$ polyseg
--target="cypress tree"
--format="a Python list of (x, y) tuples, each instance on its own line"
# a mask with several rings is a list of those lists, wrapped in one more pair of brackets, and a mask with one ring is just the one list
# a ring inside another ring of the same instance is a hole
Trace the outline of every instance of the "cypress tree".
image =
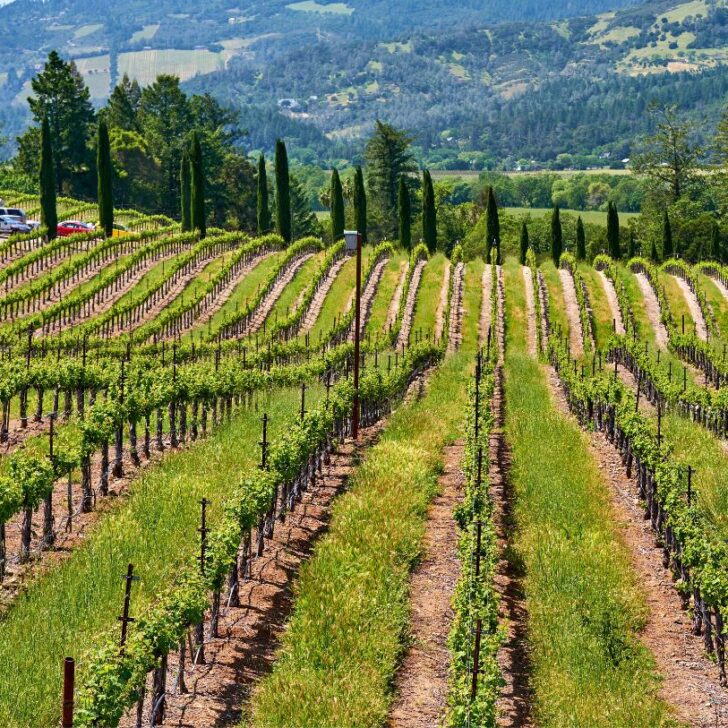
[(268, 185), (265, 158), (263, 154), (261, 154), (258, 161), (257, 184), (257, 230), (259, 235), (263, 235), (271, 231), (271, 219), (268, 195)]
[(720, 229), (717, 223), (713, 224), (711, 239), (710, 243), (709, 258), (715, 261), (720, 262), (722, 258), (721, 251)]
[(332, 241), (335, 242), (343, 238), (345, 226), (345, 216), (343, 190), (338, 170), (334, 168), (332, 173), (331, 184), (331, 219)]
[[(488, 195), (486, 211), (486, 261), (489, 263), (494, 262), (499, 265), (500, 261), (500, 233), (499, 216), (497, 204), (493, 187), (491, 185), (488, 189)], [(491, 261), (493, 247), (496, 247), (496, 253), (495, 260)]]
[(554, 265), (558, 268), (563, 250), (563, 237), (560, 216), (560, 210), (557, 204), (553, 209), (551, 221), (551, 254)]
[(628, 247), (628, 259), (631, 259), (635, 257), (637, 253), (636, 242), (635, 236), (634, 229), (630, 229), (630, 233)]
[(357, 231), (362, 235), (362, 244), (368, 244), (367, 217), (367, 200), (363, 172), (361, 166), (357, 166), (355, 171), (354, 186), (354, 196), (355, 220)]
[(621, 256), (619, 221), (618, 213), (615, 204), (609, 201), (607, 213), (607, 231), (608, 251), (610, 256), (615, 260), (619, 260)]
[(436, 252), (437, 244), (437, 228), (434, 190), (431, 175), (428, 170), (424, 170), (423, 175), (423, 204), (422, 217), (423, 239), (431, 255)]
[(191, 152), (190, 157), (191, 185), (190, 204), (192, 229), (199, 231), (200, 238), (206, 238), (205, 186), (203, 162), (201, 147), (198, 134), (195, 132), (193, 135)]
[(526, 222), (522, 222), (520, 241), (520, 263), (522, 266), (526, 264), (527, 253), (529, 248), (529, 237), (528, 228)]
[(659, 257), (655, 242), (654, 243), (654, 239), (651, 246), (650, 257), (651, 261), (655, 263), (659, 262)]
[(577, 220), (576, 229), (576, 257), (578, 261), (584, 261), (586, 258), (586, 241), (584, 228), (582, 218), (579, 216)]
[(41, 215), (41, 226), (46, 229), (46, 235), (49, 240), (56, 238), (57, 232), (56, 180), (50, 129), (48, 120), (45, 116), (42, 121), (41, 136), (41, 152), (39, 176)]
[(669, 216), (666, 210), (663, 217), (663, 249), (662, 253), (663, 261), (673, 257), (674, 255), (673, 243), (671, 227)]
[(277, 231), (286, 242), (290, 244), (292, 237), (292, 228), (289, 167), (286, 147), (283, 140), (278, 139), (276, 145), (275, 167), (276, 185), (276, 207)]
[(398, 199), (399, 219), (399, 241), (401, 246), (406, 250), (410, 250), (412, 241), (411, 236), (411, 200), (406, 177), (402, 175), (399, 181)]
[(99, 123), (97, 145), (97, 183), (99, 214), (99, 224), (106, 237), (111, 237), (113, 233), (114, 212), (112, 178), (112, 163), (108, 127), (103, 118)]
[(188, 232), (192, 230), (191, 211), (191, 162), (189, 152), (185, 149), (182, 154), (180, 166), (180, 193), (181, 215), (181, 228), (182, 232)]

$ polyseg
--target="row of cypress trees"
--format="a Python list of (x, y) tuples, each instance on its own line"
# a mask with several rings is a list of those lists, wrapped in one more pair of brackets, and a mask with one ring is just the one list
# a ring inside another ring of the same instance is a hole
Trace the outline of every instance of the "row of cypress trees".
[[(39, 180), (41, 215), (41, 225), (46, 231), (46, 235), (49, 240), (57, 237), (57, 229), (58, 223), (56, 190), (57, 184), (49, 120), (44, 116), (41, 127), (41, 150), (39, 174)], [(97, 139), (97, 195), (99, 214), (99, 227), (107, 238), (113, 234), (114, 218), (113, 186), (112, 181), (113, 172), (109, 134), (107, 123), (103, 119), (99, 121)]]

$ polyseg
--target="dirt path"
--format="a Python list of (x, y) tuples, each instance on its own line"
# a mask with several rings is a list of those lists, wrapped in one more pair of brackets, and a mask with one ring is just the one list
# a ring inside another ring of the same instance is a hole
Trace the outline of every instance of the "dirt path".
[(480, 314), (479, 333), (480, 345), (483, 346), (487, 340), (488, 330), (490, 326), (491, 310), (492, 282), (492, 270), (490, 264), (485, 264), (481, 283), (482, 291), (481, 310)]
[[(375, 296), (389, 258), (385, 257), (377, 263), (370, 276), (368, 281), (362, 292), (360, 304), (360, 334), (363, 339)], [(348, 340), (354, 342), (355, 326), (355, 322), (352, 322)], [(350, 305), (354, 305), (353, 298)], [(351, 306), (347, 307), (348, 312)]]
[(414, 316), (416, 300), (422, 276), (426, 261), (422, 260), (417, 263), (412, 275), (404, 310), (400, 332), (397, 343), (397, 348), (401, 348), (408, 344), (411, 331), (412, 323)]
[(445, 312), (447, 308), (450, 285), (450, 280), (452, 272), (452, 264), (448, 260), (446, 264), (435, 318), (434, 339), (439, 340), (443, 333), (445, 325)]
[(696, 334), (701, 340), (706, 341), (708, 336), (706, 322), (701, 309), (696, 295), (691, 289), (688, 283), (681, 276), (672, 276), (680, 288), (696, 327)]
[(662, 350), (667, 350), (668, 346), (668, 335), (665, 327), (661, 320), (661, 315), (659, 303), (656, 295), (647, 277), (644, 273), (635, 273), (636, 278), (643, 296), (644, 304), (647, 315), (654, 332), (657, 346)]
[(573, 358), (579, 358), (583, 355), (584, 349), (584, 341), (578, 302), (573, 277), (569, 271), (564, 269), (560, 269), (559, 274), (561, 281), (566, 313), (569, 324), (569, 333), (571, 354)]
[(401, 265), (400, 277), (388, 310), (387, 317), (385, 323), (385, 331), (389, 331), (395, 324), (399, 310), (405, 282), (409, 266), (409, 261), (404, 261)]
[(612, 281), (605, 275), (603, 271), (598, 271), (606, 296), (614, 323), (615, 331), (618, 335), (623, 335), (625, 332), (624, 324), (619, 306), (617, 294)]
[(310, 253), (301, 256), (293, 261), (283, 273), (262, 301), (245, 331), (239, 337), (256, 333), (262, 327), (273, 308), (285, 289), (305, 262), (314, 256)]
[(462, 341), (462, 323), (464, 315), (463, 292), (464, 284), (465, 264), (461, 262), (455, 266), (453, 285), (453, 291), (449, 314), (448, 333), (448, 352), (454, 352), (460, 348)]
[(320, 286), (313, 299), (308, 311), (305, 316), (299, 333), (303, 335), (309, 332), (314, 327), (323, 307), (326, 298), (342, 267), (349, 258), (346, 255), (334, 263), (321, 286)]
[(534, 294), (531, 269), (526, 266), (522, 266), (522, 272), (525, 289), (525, 294), (527, 309), (528, 341), (528, 348), (529, 354), (534, 358), (537, 354), (537, 329), (535, 301)]
[[(653, 655), (661, 678), (660, 695), (664, 702), (672, 706), (678, 718), (694, 728), (728, 727), (728, 690), (719, 686), (716, 666), (704, 656), (702, 638), (691, 635), (691, 617), (683, 608), (669, 571), (662, 567), (662, 550), (658, 545), (639, 501), (636, 479), (628, 479), (619, 454), (602, 433), (594, 432), (589, 435), (589, 450), (597, 463), (611, 498), (615, 521), (629, 552), (637, 583), (641, 586), (648, 611), (646, 625), (640, 636), (643, 643)], [(549, 367), (549, 384), (555, 406), (565, 417), (572, 417), (555, 373)]]
[(451, 602), (460, 573), (458, 554), (458, 531), (452, 512), (462, 498), (463, 476), (460, 467), (464, 451), (463, 443), (459, 442), (444, 449), (444, 470), (438, 481), (439, 494), (431, 503), (424, 537), (422, 560), (412, 576), (410, 584), (411, 632), (411, 645), (398, 672), (395, 687), (396, 698), (393, 704), (388, 723), (391, 728), (416, 728), (441, 726), (445, 712), (448, 689), (448, 673), (450, 658), (447, 641), (453, 617)]

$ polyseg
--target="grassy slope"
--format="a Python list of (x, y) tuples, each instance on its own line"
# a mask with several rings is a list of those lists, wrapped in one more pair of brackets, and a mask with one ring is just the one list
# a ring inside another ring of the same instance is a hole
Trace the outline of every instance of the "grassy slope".
[(593, 314), (594, 328), (597, 350), (605, 347), (613, 333), (613, 318), (602, 282), (597, 271), (589, 265), (580, 265), (579, 270), (586, 283)]
[(668, 303), (674, 320), (679, 329), (681, 328), (683, 315), (685, 318), (685, 331), (690, 333), (693, 329), (694, 323), (684, 295), (675, 277), (664, 273), (660, 273), (659, 278), (660, 284), (664, 287)]
[(317, 546), (314, 557), (303, 567), (297, 590), (296, 607), (273, 672), (262, 683), (253, 700), (253, 726), (290, 727), (292, 715), (298, 728), (340, 728), (384, 725), (391, 698), (391, 681), (403, 648), (408, 621), (408, 574), (419, 553), (429, 501), (435, 492), (442, 447), (459, 435), (466, 400), (465, 373), (472, 366), (481, 296), (477, 269), (466, 280), (465, 347), (461, 353), (453, 356), (432, 376), (424, 400), (403, 406), (390, 420), (384, 435), (354, 474), (350, 490), (335, 505), (329, 533)]
[(506, 359), (507, 437), (513, 451), (512, 481), (516, 497), (515, 557), (524, 564), (537, 721), (541, 727), (642, 728), (668, 725), (665, 706), (657, 699), (653, 660), (637, 639), (645, 613), (644, 602), (630, 567), (629, 557), (614, 523), (610, 503), (596, 463), (587, 451), (587, 439), (574, 422), (557, 413), (551, 401), (543, 368), (526, 353), (525, 293), (519, 269), (511, 261), (507, 266), (508, 347)]
[(301, 294), (307, 290), (312, 280), (319, 269), (325, 257), (326, 253), (322, 251), (312, 257), (302, 265), (273, 307), (267, 319), (267, 324), (273, 323), (279, 319), (284, 319), (291, 313), (296, 302)]
[(565, 308), (561, 280), (558, 271), (551, 260), (547, 259), (542, 262), (540, 266), (546, 282), (549, 295), (549, 313), (552, 326), (555, 330), (560, 326), (562, 331), (567, 335), (569, 330), (569, 323)]
[[(156, 593), (170, 583), (180, 563), (190, 560), (198, 544), (199, 500), (204, 496), (211, 500), (210, 519), (213, 525), (231, 488), (258, 459), (260, 413), (253, 410), (237, 413), (231, 422), (191, 449), (169, 455), (160, 465), (144, 472), (131, 487), (131, 496), (116, 503), (69, 559), (35, 580), (25, 594), (19, 597), (0, 628), (0, 684), (13, 685), (13, 689), (0, 691), (0, 725), (9, 728), (56, 726), (58, 718), (62, 657), (67, 654), (82, 659), (83, 651), (95, 643), (101, 631), (116, 629), (116, 617), (122, 605), (122, 575), (131, 561), (141, 579), (134, 587), (132, 612), (137, 615)], [(272, 438), (280, 437), (298, 408), (299, 390), (286, 390), (267, 395), (259, 405), (271, 415)], [(313, 388), (306, 394), (312, 404), (321, 396), (320, 387)]]
[(383, 333), (389, 307), (399, 281), (401, 272), (401, 264), (408, 258), (404, 253), (398, 251), (390, 259), (385, 269), (376, 295), (374, 300), (366, 330), (369, 334), (375, 336)]
[(437, 309), (439, 304), (445, 269), (446, 258), (443, 254), (439, 253), (430, 259), (425, 267), (417, 294), (412, 329), (413, 334), (420, 331), (423, 338), (431, 337), (434, 331)]

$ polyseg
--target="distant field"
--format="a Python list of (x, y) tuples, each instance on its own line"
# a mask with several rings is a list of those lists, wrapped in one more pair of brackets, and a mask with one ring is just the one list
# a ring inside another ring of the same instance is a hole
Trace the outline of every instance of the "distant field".
[[(573, 170), (565, 170), (551, 171), (547, 170), (500, 172), (499, 173), (511, 177), (530, 176), (544, 174), (551, 174), (563, 177), (569, 177), (581, 174), (590, 175), (630, 175), (632, 170), (626, 169), (608, 169)], [(468, 180), (477, 179), (481, 173), (479, 170), (433, 170), (432, 175), (433, 179), (441, 179), (449, 177), (456, 177)]]
[(287, 5), (287, 8), (298, 11), (313, 12), (323, 14), (350, 15), (354, 14), (354, 9), (349, 7), (344, 3), (340, 3), (320, 4), (314, 0), (303, 0), (303, 1)]
[[(560, 211), (565, 214), (580, 216), (585, 223), (597, 224), (606, 226), (606, 212), (598, 211), (583, 211), (563, 209)], [(533, 218), (543, 217), (552, 213), (551, 208), (536, 208), (512, 207), (510, 208), (504, 208), (507, 215), (514, 216), (520, 216), (529, 215)], [(631, 218), (637, 217), (639, 213), (620, 212), (620, 217), (622, 222)]]
[(131, 37), (131, 42), (134, 43), (139, 42), (145, 40), (151, 40), (156, 34), (159, 29), (160, 25), (158, 24), (150, 24), (145, 26), (140, 30), (135, 32)]

